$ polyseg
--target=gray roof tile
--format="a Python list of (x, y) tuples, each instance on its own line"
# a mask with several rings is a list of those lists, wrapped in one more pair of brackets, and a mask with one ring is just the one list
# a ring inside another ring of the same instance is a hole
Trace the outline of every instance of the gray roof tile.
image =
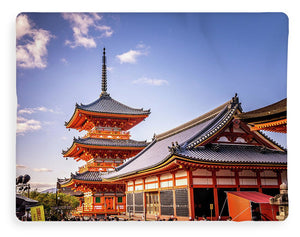
[(121, 114), (136, 115), (146, 115), (150, 114), (150, 110), (136, 109), (125, 105), (111, 98), (109, 94), (102, 94), (99, 99), (91, 103), (86, 105), (80, 104), (81, 105), (76, 104), (76, 108), (84, 110), (87, 111), (103, 113)]
[(79, 180), (90, 181), (102, 181), (101, 174), (100, 172), (96, 171), (87, 171), (83, 173), (81, 173), (71, 174), (71, 178)]
[(195, 160), (209, 162), (235, 163), (245, 163), (268, 164), (287, 164), (287, 156), (286, 152), (273, 151), (269, 150), (262, 151), (260, 147), (243, 145), (219, 145), (217, 149), (213, 146), (204, 148), (195, 148), (190, 150), (186, 149), (179, 151), (181, 150), (176, 151), (176, 154)]
[(123, 139), (108, 139), (90, 138), (81, 138), (77, 139), (74, 139), (75, 144), (76, 143), (88, 145), (103, 146), (113, 146), (132, 147), (145, 147), (150, 143), (148, 143), (145, 141), (137, 141), (130, 139), (127, 140)]

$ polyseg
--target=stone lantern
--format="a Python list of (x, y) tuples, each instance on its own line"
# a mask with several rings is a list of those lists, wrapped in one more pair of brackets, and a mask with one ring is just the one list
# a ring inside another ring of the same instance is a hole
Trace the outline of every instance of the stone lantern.
[(277, 216), (276, 217), (277, 220), (282, 221), (286, 219), (288, 215), (288, 189), (286, 184), (284, 183), (283, 182), (280, 186), (280, 194), (277, 195), (272, 198), (270, 198), (270, 204), (273, 205), (278, 205), (279, 209), (279, 212)]

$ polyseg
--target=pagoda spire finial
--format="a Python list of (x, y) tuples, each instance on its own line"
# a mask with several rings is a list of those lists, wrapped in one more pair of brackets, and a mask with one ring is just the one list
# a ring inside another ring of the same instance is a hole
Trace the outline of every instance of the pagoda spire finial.
[(107, 94), (106, 90), (107, 92), (107, 81), (106, 66), (106, 61), (105, 50), (105, 46), (103, 49), (102, 64), (102, 91), (100, 97), (101, 95), (105, 95)]

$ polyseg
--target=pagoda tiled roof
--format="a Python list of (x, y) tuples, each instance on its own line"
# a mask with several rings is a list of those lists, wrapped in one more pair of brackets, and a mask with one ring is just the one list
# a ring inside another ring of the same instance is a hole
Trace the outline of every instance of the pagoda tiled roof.
[(287, 110), (287, 100), (286, 98), (282, 100), (267, 106), (254, 110), (242, 113), (236, 116), (238, 118), (245, 121), (250, 122), (258, 121), (262, 122), (277, 119), (281, 119), (286, 118)]
[(167, 132), (161, 134), (154, 137), (153, 141), (143, 150), (137, 155), (127, 162), (116, 168), (116, 172), (103, 176), (104, 179), (115, 178), (121, 177), (137, 173), (137, 172), (155, 167), (163, 163), (172, 156), (176, 155), (188, 158), (193, 162), (193, 160), (206, 159), (205, 161), (230, 163), (228, 162), (236, 162), (268, 164), (277, 163), (286, 164), (287, 156), (285, 152), (272, 152), (270, 151), (262, 153), (254, 147), (250, 148), (241, 146), (232, 147), (228, 146), (223, 146), (220, 153), (208, 147), (200, 145), (218, 133), (233, 119), (235, 114), (242, 111), (240, 104), (236, 96), (229, 101), (213, 110), (201, 116)]
[(73, 179), (85, 181), (102, 181), (101, 174), (99, 171), (87, 171), (83, 173), (78, 173), (76, 172), (75, 174), (71, 174), (71, 178)]
[(83, 173), (80, 173), (76, 172), (75, 174), (71, 173), (70, 178), (59, 179), (58, 177), (57, 182), (61, 185), (67, 184), (67, 183), (71, 182), (72, 179), (80, 180), (85, 181), (102, 181), (101, 174), (99, 171), (87, 171)]
[(80, 104), (76, 104), (76, 108), (86, 111), (100, 113), (114, 114), (133, 115), (149, 115), (150, 113), (150, 109), (148, 110), (132, 108), (117, 101), (113, 99), (112, 99), (110, 95), (106, 93), (100, 94), (100, 98), (95, 101), (91, 103), (86, 105)]
[(59, 179), (58, 177), (57, 182), (61, 185), (67, 184), (68, 183), (72, 181), (72, 179), (74, 179), (86, 181), (102, 181), (101, 174), (99, 171), (87, 171), (83, 173), (78, 173), (77, 171), (74, 175), (72, 172), (70, 178)]
[(75, 144), (79, 144), (92, 146), (105, 147), (121, 147), (125, 148), (128, 147), (142, 148), (146, 147), (149, 143), (146, 142), (148, 141), (138, 141), (130, 139), (111, 139), (91, 138), (90, 137), (84, 138), (79, 138), (81, 137), (75, 138), (74, 136), (72, 146), (66, 150), (62, 150), (62, 154), (66, 154), (74, 145)]
[(106, 139), (92, 138), (89, 137), (85, 138), (77, 138), (79, 139), (74, 138), (74, 143), (82, 144), (86, 145), (101, 146), (107, 146), (112, 147), (110, 146), (123, 147), (145, 147), (150, 143), (148, 143), (145, 141), (138, 141), (130, 139)]

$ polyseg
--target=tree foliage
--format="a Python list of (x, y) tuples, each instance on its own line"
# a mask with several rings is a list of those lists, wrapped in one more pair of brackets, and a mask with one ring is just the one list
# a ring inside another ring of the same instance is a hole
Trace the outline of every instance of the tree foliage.
[(44, 208), (45, 216), (46, 220), (59, 220), (63, 218), (69, 214), (71, 210), (72, 210), (79, 206), (79, 202), (78, 198), (75, 197), (67, 194), (61, 193), (43, 193), (37, 192), (36, 190), (31, 192), (30, 193), (30, 198), (36, 200), (42, 205), (44, 206)]

